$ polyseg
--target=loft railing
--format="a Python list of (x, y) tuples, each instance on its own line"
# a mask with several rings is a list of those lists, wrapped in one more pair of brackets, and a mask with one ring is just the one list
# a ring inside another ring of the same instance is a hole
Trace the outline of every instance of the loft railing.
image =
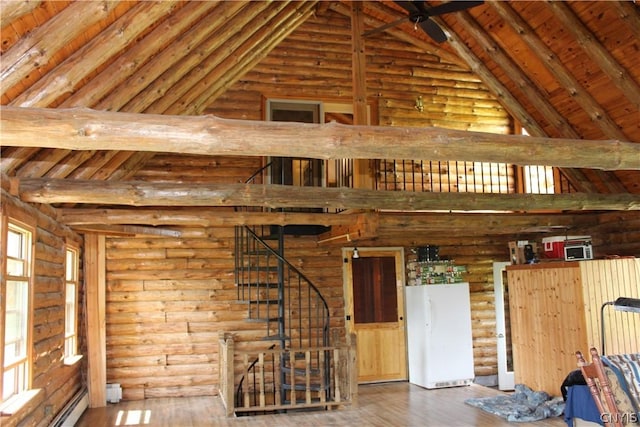
[[(542, 166), (526, 166), (518, 167), (510, 164), (485, 162), (380, 159), (373, 162), (374, 168), (371, 172), (374, 177), (375, 189), (380, 190), (422, 192), (463, 192), (486, 193), (529, 193), (534, 194), (557, 193), (568, 193), (576, 191), (567, 178), (555, 168)], [(309, 159), (286, 159), (278, 158), (264, 167), (257, 174), (266, 175), (262, 182), (268, 181), (275, 184), (353, 188), (353, 161), (349, 159), (328, 160), (324, 161)]]
[(439, 161), (383, 159), (376, 161), (374, 173), (376, 190), (423, 192), (462, 192), (485, 193), (532, 193), (539, 194), (559, 192), (566, 193), (576, 191), (564, 175), (560, 173), (555, 174), (554, 169), (550, 167), (538, 166), (526, 166), (522, 168), (502, 163), (455, 161), (443, 162)]

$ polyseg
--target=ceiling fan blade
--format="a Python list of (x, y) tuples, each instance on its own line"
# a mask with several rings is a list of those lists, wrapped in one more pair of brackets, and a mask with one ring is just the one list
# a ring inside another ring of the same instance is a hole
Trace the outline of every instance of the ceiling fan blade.
[(447, 36), (437, 23), (427, 17), (426, 19), (419, 22), (419, 24), (424, 31), (435, 41), (438, 43), (442, 43), (447, 41)]
[(387, 29), (397, 25), (408, 20), (408, 17), (404, 17), (386, 24), (381, 26), (367, 31), (362, 34), (363, 38), (374, 34), (377, 34)]
[(417, 6), (419, 2), (411, 1), (395, 1), (396, 5), (397, 4), (406, 10), (411, 14), (412, 13), (420, 12), (420, 10)]
[(446, 3), (429, 8), (426, 11), (427, 16), (436, 16), (448, 13), (456, 12), (464, 10), (481, 5), (485, 1), (452, 1), (447, 3)]
[[(485, 1), (471, 1), (455, 0), (432, 7), (429, 7), (425, 1), (396, 1), (394, 2), (409, 12), (409, 20), (415, 24), (420, 26), (432, 39), (438, 43), (442, 43), (447, 41), (447, 36), (437, 23), (428, 17), (465, 10), (483, 4)], [(368, 31), (365, 35), (376, 33), (397, 24), (395, 22), (386, 25), (379, 29)], [(401, 19), (398, 23), (403, 21)]]

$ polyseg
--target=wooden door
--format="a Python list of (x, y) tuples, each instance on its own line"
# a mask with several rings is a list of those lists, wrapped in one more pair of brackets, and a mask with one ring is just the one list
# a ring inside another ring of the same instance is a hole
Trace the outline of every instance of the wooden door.
[(405, 324), (404, 320), (403, 277), (404, 273), (402, 248), (385, 250), (381, 249), (359, 249), (360, 258), (352, 259), (353, 250), (345, 250), (345, 267), (344, 277), (345, 283), (346, 321), (347, 331), (356, 333), (357, 340), (358, 382), (364, 383), (407, 379)]
[(515, 379), (513, 365), (511, 328), (510, 321), (509, 302), (508, 283), (506, 271), (506, 267), (512, 264), (509, 262), (493, 262), (494, 291), (495, 299), (496, 321), (497, 354), (498, 368), (498, 386), (500, 390), (514, 390), (515, 386)]

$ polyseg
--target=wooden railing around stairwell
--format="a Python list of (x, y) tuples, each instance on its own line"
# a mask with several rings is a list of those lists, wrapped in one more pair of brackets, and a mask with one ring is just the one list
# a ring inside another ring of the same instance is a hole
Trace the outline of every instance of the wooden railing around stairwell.
[[(219, 392), (226, 410), (226, 416), (253, 413), (264, 413), (319, 408), (330, 409), (357, 404), (357, 373), (355, 339), (354, 335), (349, 336), (346, 344), (336, 346), (288, 349), (275, 348), (263, 350), (239, 350), (235, 349), (233, 333), (221, 333), (219, 339)], [(300, 373), (296, 378), (303, 378), (299, 383), (288, 384), (288, 393), (283, 397), (281, 391), (283, 385), (279, 383), (282, 375), (283, 360), (294, 361), (294, 369)], [(235, 386), (235, 377), (242, 378), (243, 383), (239, 396)], [(327, 384), (319, 389), (316, 384)], [(318, 378), (328, 374), (329, 378)]]

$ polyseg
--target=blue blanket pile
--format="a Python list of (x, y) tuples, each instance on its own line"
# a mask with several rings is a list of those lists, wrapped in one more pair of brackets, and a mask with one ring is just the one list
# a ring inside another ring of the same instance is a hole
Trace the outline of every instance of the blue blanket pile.
[(534, 391), (522, 384), (516, 384), (514, 394), (508, 394), (491, 397), (477, 398), (472, 398), (465, 400), (465, 403), (501, 417), (510, 422), (530, 422), (552, 417), (557, 417), (563, 414), (565, 404), (561, 397), (552, 397), (548, 393), (541, 391)]

